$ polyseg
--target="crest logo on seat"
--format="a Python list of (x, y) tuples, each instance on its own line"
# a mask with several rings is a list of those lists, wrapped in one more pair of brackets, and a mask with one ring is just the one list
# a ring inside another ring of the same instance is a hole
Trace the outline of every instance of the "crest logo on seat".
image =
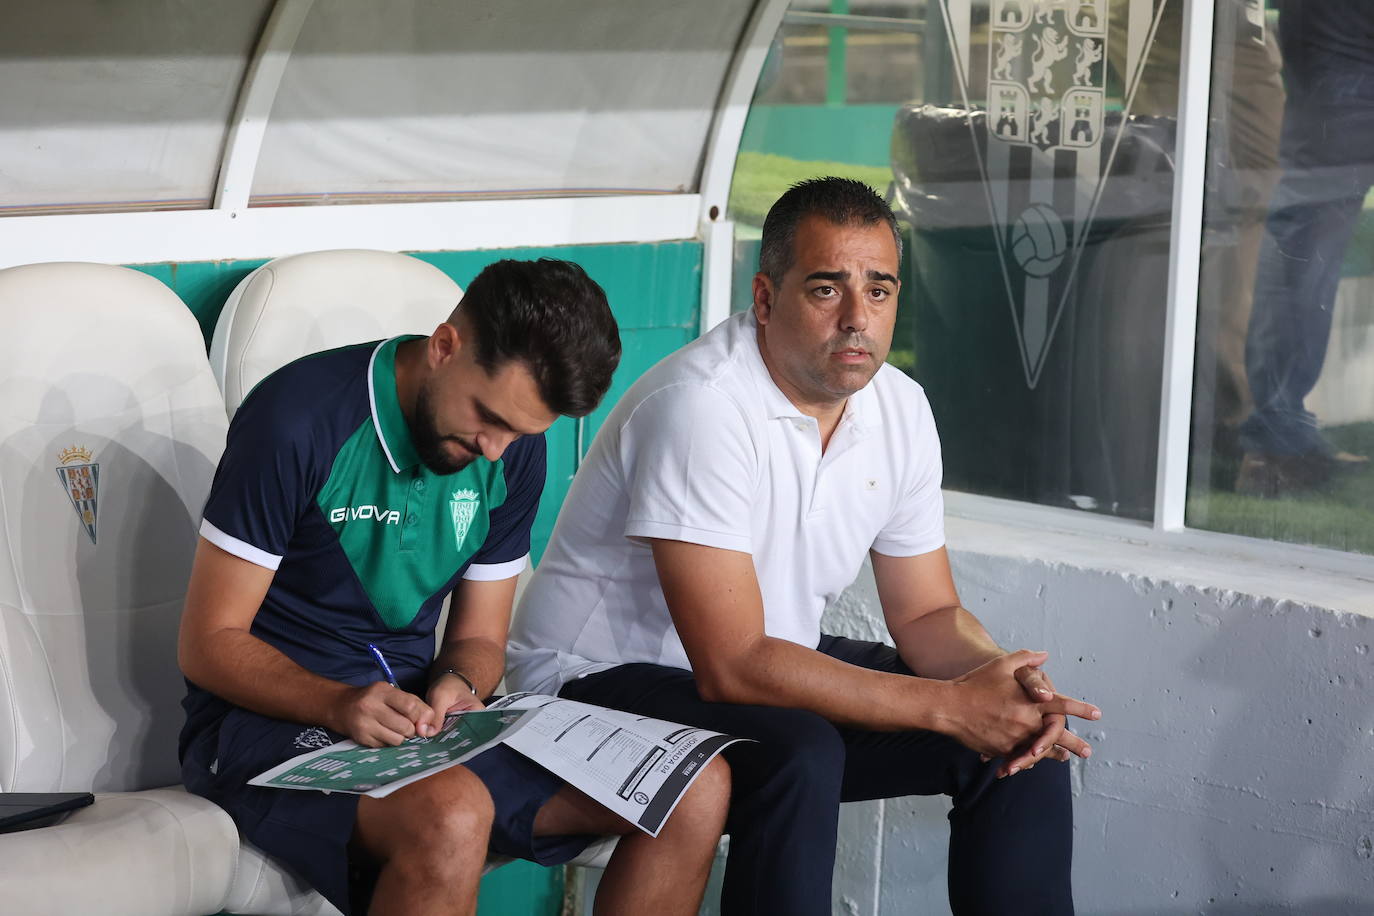
[(61, 450), (58, 454), (60, 465), (55, 469), (59, 479), (83, 527), (94, 545), (97, 540), (98, 490), (100, 465), (93, 462), (93, 453), (87, 448), (75, 445)]

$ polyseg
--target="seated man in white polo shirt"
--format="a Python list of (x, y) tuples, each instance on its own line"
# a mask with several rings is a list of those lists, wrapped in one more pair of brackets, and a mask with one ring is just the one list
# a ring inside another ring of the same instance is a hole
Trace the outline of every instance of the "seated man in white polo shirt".
[[(920, 386), (885, 363), (897, 308), (900, 237), (890, 209), (859, 182), (830, 178), (801, 183), (779, 198), (766, 219), (752, 310), (735, 316), (651, 369), (623, 397), (601, 429), (563, 507), (550, 546), (526, 591), (509, 651), (511, 685), (759, 739), (727, 750), (735, 785), (727, 829), (732, 838), (722, 903), (725, 914), (828, 915), (839, 802), (941, 792), (952, 797), (949, 894), (955, 913), (1071, 914), (1069, 754), (1089, 755), (1088, 745), (1065, 729), (1065, 715), (1098, 718), (1096, 708), (1057, 693), (1041, 669), (1046, 653), (1003, 651), (958, 600), (944, 546), (940, 451), (933, 418)], [(865, 555), (871, 556), (889, 634), (896, 647), (821, 635), (821, 612), (856, 576)]]

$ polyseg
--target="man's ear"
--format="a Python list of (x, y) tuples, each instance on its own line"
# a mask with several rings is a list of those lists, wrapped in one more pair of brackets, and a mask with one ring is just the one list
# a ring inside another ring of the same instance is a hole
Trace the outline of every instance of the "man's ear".
[(753, 308), (757, 322), (761, 326), (767, 325), (771, 315), (772, 306), (775, 300), (776, 290), (770, 277), (766, 273), (760, 272), (753, 277), (752, 286)]
[(431, 369), (435, 369), (444, 364), (462, 349), (463, 344), (462, 333), (453, 323), (445, 322), (439, 325), (429, 338), (427, 349), (427, 354)]

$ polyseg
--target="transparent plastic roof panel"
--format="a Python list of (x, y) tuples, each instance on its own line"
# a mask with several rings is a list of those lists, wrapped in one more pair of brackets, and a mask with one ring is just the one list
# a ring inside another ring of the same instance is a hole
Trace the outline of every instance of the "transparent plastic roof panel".
[(317, 0), (306, 20), (279, 89), (256, 170), (251, 203), (255, 206), (308, 203), (695, 191), (714, 113), (731, 59), (753, 5), (739, 0), (506, 0), (497, 4), (486, 0)]
[(195, 208), (209, 206), (229, 122), (247, 63), (270, 6), (269, 0), (140, 0), (134, 4), (107, 0), (47, 0), (43, 3), (6, 3), (0, 45), (0, 215), (53, 212)]

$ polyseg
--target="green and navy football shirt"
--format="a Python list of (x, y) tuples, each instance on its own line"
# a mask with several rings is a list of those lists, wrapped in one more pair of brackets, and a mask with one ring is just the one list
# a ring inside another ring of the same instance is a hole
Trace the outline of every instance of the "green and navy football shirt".
[(495, 463), (479, 458), (455, 474), (437, 475), (421, 464), (399, 404), (395, 380), (395, 352), (404, 337), (311, 355), (283, 367), (256, 386), (236, 413), (203, 515), (201, 535), (226, 551), (276, 572), (251, 631), (314, 673), (357, 685), (380, 677), (367, 645), (379, 645), (402, 683), (422, 683), (433, 656), (434, 633), (443, 600), (461, 579), (496, 580), (516, 576), (524, 568), (530, 547), (530, 532), (545, 479), (544, 436), (520, 436)]

